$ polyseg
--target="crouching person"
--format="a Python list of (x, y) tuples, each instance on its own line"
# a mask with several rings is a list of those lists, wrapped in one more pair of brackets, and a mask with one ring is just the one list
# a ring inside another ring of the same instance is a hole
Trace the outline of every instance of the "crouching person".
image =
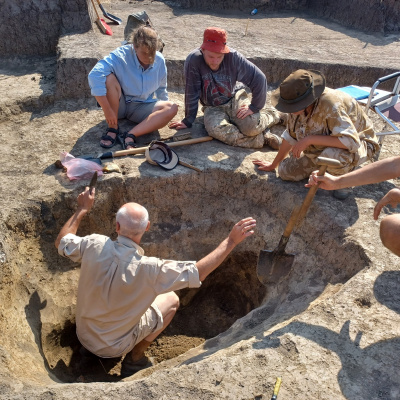
[[(333, 175), (341, 175), (351, 171), (359, 165), (371, 159), (379, 148), (378, 140), (374, 132), (372, 123), (356, 100), (347, 94), (338, 90), (331, 89), (325, 86), (325, 77), (319, 71), (309, 70), (298, 70), (287, 77), (273, 94), (271, 102), (280, 111), (289, 113), (286, 131), (282, 135), (282, 141), (278, 153), (272, 163), (254, 159), (253, 164), (258, 165), (260, 170), (272, 171), (278, 168), (278, 173), (281, 179), (286, 180), (297, 181), (307, 178), (313, 170), (317, 169), (316, 158), (320, 156), (339, 160), (342, 166), (327, 169)], [(348, 189), (342, 189), (334, 192), (335, 197), (343, 199), (350, 193)]]
[[(118, 141), (124, 150), (135, 147), (136, 138), (166, 126), (169, 121), (177, 114), (178, 106), (168, 100), (167, 85), (167, 70), (164, 57), (160, 52), (156, 51), (159, 46), (159, 39), (157, 33), (151, 27), (143, 26), (134, 32), (131, 40), (133, 44), (129, 44), (119, 47), (97, 63), (89, 74), (89, 85), (92, 93), (103, 110), (108, 127), (106, 133), (101, 137), (100, 146), (111, 149)], [(126, 118), (137, 125), (127, 132), (119, 132), (118, 119)]]
[(282, 114), (272, 107), (265, 108), (267, 92), (267, 81), (263, 72), (241, 54), (235, 50), (227, 46), (227, 33), (223, 28), (209, 27), (204, 32), (202, 46), (194, 50), (187, 56), (184, 67), (185, 75), (185, 118), (181, 121), (171, 121), (169, 127), (177, 130), (191, 127), (197, 116), (199, 100), (204, 109), (204, 125), (209, 135), (229, 145), (247, 148), (260, 148), (269, 143), (268, 128), (283, 121), (286, 116)]
[(246, 218), (238, 222), (217, 248), (198, 262), (165, 260), (154, 257), (146, 257), (140, 245), (142, 236), (150, 227), (147, 209), (136, 203), (127, 203), (120, 208), (116, 215), (116, 224), (117, 240), (113, 241), (107, 236), (96, 234), (80, 237), (76, 235), (81, 220), (92, 208), (94, 201), (94, 191), (88, 188), (77, 197), (78, 208), (62, 228), (55, 242), (59, 254), (82, 264), (78, 287), (76, 311), (76, 322), (77, 336), (86, 350), (100, 357), (109, 358), (125, 356), (122, 363), (121, 376), (126, 377), (152, 364), (144, 352), (156, 337), (166, 328), (173, 318), (179, 306), (179, 298), (173, 291), (188, 287), (195, 288), (201, 286), (201, 282), (214, 270), (218, 267), (232, 250), (246, 238), (252, 235), (257, 222), (252, 218)]

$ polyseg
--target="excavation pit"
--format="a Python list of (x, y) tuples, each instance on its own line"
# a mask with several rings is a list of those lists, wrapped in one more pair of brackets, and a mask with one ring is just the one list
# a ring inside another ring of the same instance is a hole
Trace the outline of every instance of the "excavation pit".
[[(355, 189), (345, 203), (332, 199), (330, 194), (319, 191), (302, 226), (293, 232), (286, 251), (297, 254), (289, 277), (277, 286), (263, 287), (256, 278), (256, 263), (259, 250), (276, 248), (293, 207), (301, 202), (307, 192), (302, 183), (283, 182), (272, 173), (257, 172), (251, 161), (256, 157), (271, 162), (276, 153), (267, 148), (247, 150), (229, 147), (216, 141), (176, 150), (183, 159), (204, 170), (201, 175), (180, 166), (168, 173), (147, 164), (141, 155), (116, 160), (124, 172), (100, 178), (94, 212), (83, 221), (79, 234), (99, 233), (114, 235), (114, 215), (121, 203), (137, 200), (149, 209), (153, 225), (142, 244), (147, 255), (178, 259), (199, 259), (215, 248), (239, 219), (250, 215), (258, 220), (256, 235), (238, 247), (225, 263), (207, 279), (200, 290), (181, 290), (181, 307), (171, 325), (149, 350), (159, 362), (155, 367), (119, 383), (120, 360), (90, 360), (82, 367), (75, 327), (75, 306), (79, 267), (58, 255), (53, 245), (59, 230), (75, 209), (76, 197), (87, 182), (70, 182), (53, 165), (62, 150), (78, 154), (99, 154), (98, 140), (105, 129), (104, 117), (90, 97), (86, 76), (97, 60), (118, 46), (123, 38), (124, 25), (112, 26), (114, 36), (101, 35), (95, 22), (91, 2), (48, 0), (25, 6), (6, 0), (7, 24), (3, 25), (5, 39), (12, 32), (14, 40), (3, 40), (0, 64), (3, 94), (0, 106), (3, 158), (0, 168), (0, 397), (14, 400), (115, 399), (247, 399), (270, 398), (277, 375), (282, 373), (283, 383), (279, 398), (343, 399), (398, 398), (399, 386), (395, 369), (398, 351), (398, 305), (388, 293), (384, 278), (376, 294), (372, 289), (379, 274), (390, 271), (390, 282), (398, 277), (398, 259), (384, 249), (379, 240), (379, 223), (372, 220), (373, 205), (393, 186), (393, 181)], [(372, 0), (352, 2), (350, 13), (346, 2), (270, 2), (263, 8), (253, 2), (202, 2), (195, 0), (168, 2), (131, 2), (116, 0), (103, 5), (122, 19), (145, 8), (166, 44), (164, 54), (167, 61), (170, 99), (179, 105), (179, 118), (184, 118), (183, 65), (187, 54), (200, 44), (205, 26), (222, 26), (228, 31), (229, 45), (250, 59), (266, 74), (270, 90), (296, 68), (319, 69), (325, 74), (330, 88), (352, 84), (371, 86), (378, 78), (397, 71), (399, 3), (391, 2), (371, 13)], [(399, 154), (400, 140), (396, 136), (385, 139), (380, 159)], [(193, 129), (194, 136), (206, 135), (200, 114)], [(160, 130), (161, 139), (171, 136), (170, 129)], [(258, 6), (258, 14), (249, 15)]]
[[(289, 191), (275, 180), (256, 179), (256, 175), (216, 169), (210, 169), (201, 174), (176, 173), (174, 177), (126, 178), (124, 182), (112, 177), (103, 177), (98, 184), (96, 202), (93, 210), (81, 225), (79, 234), (99, 233), (114, 237), (114, 215), (120, 205), (127, 201), (141, 202), (149, 211), (152, 228), (143, 238), (142, 245), (147, 255), (180, 260), (199, 260), (215, 248), (238, 220), (248, 216), (256, 217), (258, 225), (255, 235), (237, 247), (225, 262), (207, 278), (200, 289), (184, 289), (179, 292), (181, 307), (171, 324), (149, 349), (149, 353), (160, 363), (180, 355), (204, 342), (228, 331), (232, 325), (258, 307), (267, 305), (268, 312), (262, 319), (269, 319), (280, 302), (292, 304), (290, 312), (292, 316), (300, 313), (323, 292), (327, 284), (343, 283), (368, 265), (368, 259), (359, 245), (345, 236), (344, 229), (319, 207), (330, 196), (322, 193), (310, 210), (317, 223), (308, 220), (290, 239), (287, 250), (296, 254), (294, 266), (287, 280), (277, 286), (267, 288), (257, 280), (256, 267), (258, 254), (261, 249), (275, 249), (294, 204), (302, 201), (306, 190), (298, 185), (292, 185)], [(6, 221), (6, 261), (3, 265), (3, 297), (9, 294), (13, 304), (22, 304), (25, 314), (3, 309), (3, 348), (15, 376), (26, 383), (45, 385), (51, 382), (74, 382), (119, 381), (120, 359), (81, 361), (80, 346), (75, 333), (74, 308), (80, 266), (59, 256), (53, 244), (60, 228), (72, 212), (79, 189), (56, 195), (50, 200), (32, 205)], [(35, 367), (27, 369), (24, 364), (28, 360)], [(259, 325), (258, 319), (250, 319), (249, 324)], [(317, 237), (322, 246), (314, 247)], [(8, 281), (13, 288), (4, 285)]]

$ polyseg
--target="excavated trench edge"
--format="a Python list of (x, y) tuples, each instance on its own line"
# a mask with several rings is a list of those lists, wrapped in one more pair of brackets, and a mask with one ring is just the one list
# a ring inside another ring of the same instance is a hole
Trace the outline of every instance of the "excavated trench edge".
[[(204, 324), (212, 317), (212, 324), (204, 325), (205, 329), (218, 326), (216, 331), (205, 331), (201, 337), (207, 339), (227, 330), (236, 319), (245, 316), (254, 308), (279, 301), (296, 304), (292, 309), (292, 317), (304, 310), (324, 289), (327, 284), (343, 283), (370, 264), (361, 246), (346, 236), (344, 228), (337, 225), (332, 217), (326, 214), (318, 201), (314, 202), (312, 213), (324, 222), (316, 227), (306, 221), (298, 231), (292, 234), (287, 250), (297, 254), (293, 270), (279, 292), (268, 290), (258, 282), (255, 272), (256, 261), (260, 249), (273, 249), (277, 244), (294, 203), (299, 199), (298, 190), (285, 188), (275, 182), (260, 181), (252, 175), (212, 169), (201, 175), (183, 175), (170, 178), (127, 178), (123, 184), (118, 180), (116, 186), (110, 179), (99, 184), (99, 193), (107, 191), (107, 196), (98, 197), (93, 213), (82, 223), (80, 235), (96, 232), (113, 235), (113, 217), (119, 205), (126, 201), (139, 201), (148, 208), (153, 221), (153, 228), (142, 243), (147, 255), (176, 259), (199, 259), (213, 249), (240, 218), (251, 215), (257, 219), (259, 228), (255, 236), (236, 250), (228, 260), (213, 275), (198, 292), (184, 291), (180, 293), (183, 306), (176, 317), (177, 322), (171, 331), (171, 336), (176, 335), (183, 326), (190, 326), (193, 315)], [(69, 193), (55, 196), (51, 201), (39, 202), (6, 219), (3, 249), (8, 261), (3, 264), (1, 294), (4, 314), (8, 306), (21, 307), (24, 311), (4, 315), (2, 332), (9, 332), (14, 328), (18, 342), (7, 336), (2, 344), (2, 352), (7, 354), (11, 376), (27, 383), (45, 385), (51, 382), (76, 382), (79, 373), (70, 366), (79, 362), (77, 354), (79, 344), (74, 336), (74, 299), (79, 270), (77, 266), (57, 255), (53, 243), (58, 231), (69, 216), (79, 189)], [(18, 373), (20, 357), (32, 363), (32, 375)], [(100, 372), (93, 380), (114, 380)], [(318, 241), (323, 240), (322, 249), (312, 249), (312, 244)], [(274, 316), (272, 312), (260, 321), (252, 320), (253, 326)], [(225, 303), (217, 299), (219, 293), (225, 293)], [(341, 266), (337, 256), (340, 251)], [(200, 314), (205, 307), (208, 312)], [(140, 182), (141, 191), (136, 191)]]

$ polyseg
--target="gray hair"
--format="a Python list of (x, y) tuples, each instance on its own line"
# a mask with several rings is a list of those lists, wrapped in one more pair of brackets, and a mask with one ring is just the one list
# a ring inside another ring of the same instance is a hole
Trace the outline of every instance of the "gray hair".
[(128, 208), (124, 204), (118, 211), (116, 215), (116, 221), (120, 226), (120, 231), (121, 235), (129, 237), (140, 235), (144, 233), (147, 227), (149, 218), (148, 211), (142, 206), (137, 205), (141, 208), (141, 214), (140, 218), (135, 218), (129, 213)]

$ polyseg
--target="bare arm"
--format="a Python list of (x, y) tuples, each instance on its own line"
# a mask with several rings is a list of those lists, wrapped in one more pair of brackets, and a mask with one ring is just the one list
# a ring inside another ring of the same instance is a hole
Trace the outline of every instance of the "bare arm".
[(308, 187), (315, 185), (319, 182), (321, 182), (320, 188), (327, 190), (332, 190), (355, 186), (377, 183), (384, 181), (388, 179), (393, 179), (400, 176), (400, 157), (392, 157), (365, 166), (342, 176), (333, 176), (327, 173), (322, 177), (317, 177), (317, 171), (314, 171), (311, 175), (308, 183), (304, 186)]
[(283, 139), (280, 147), (278, 153), (272, 163), (259, 160), (253, 160), (253, 164), (258, 165), (258, 169), (260, 170), (267, 171), (272, 171), (277, 168), (280, 163), (289, 153), (292, 148), (292, 146), (289, 142), (284, 139)]
[(374, 209), (374, 219), (377, 220), (381, 211), (383, 207), (389, 204), (393, 207), (396, 207), (399, 202), (400, 204), (400, 188), (395, 188), (391, 190), (384, 196), (379, 200)]
[(220, 265), (234, 248), (246, 238), (250, 236), (255, 232), (252, 229), (256, 226), (256, 222), (253, 218), (249, 217), (240, 221), (235, 225), (227, 238), (223, 240), (221, 244), (216, 249), (196, 263), (197, 268), (199, 272), (200, 281), (204, 281), (205, 278)]
[(293, 145), (292, 153), (295, 158), (299, 158), (304, 150), (311, 145), (327, 147), (333, 147), (346, 149), (346, 146), (340, 141), (338, 137), (335, 137), (327, 135), (311, 135), (301, 139), (294, 147)]
[(95, 190), (94, 188), (90, 191), (89, 187), (86, 187), (84, 192), (79, 195), (77, 200), (78, 204), (78, 207), (76, 211), (64, 225), (61, 230), (55, 242), (55, 246), (57, 249), (59, 245), (62, 238), (69, 233), (76, 234), (79, 226), (82, 219), (91, 209), (93, 205), (94, 201)]

